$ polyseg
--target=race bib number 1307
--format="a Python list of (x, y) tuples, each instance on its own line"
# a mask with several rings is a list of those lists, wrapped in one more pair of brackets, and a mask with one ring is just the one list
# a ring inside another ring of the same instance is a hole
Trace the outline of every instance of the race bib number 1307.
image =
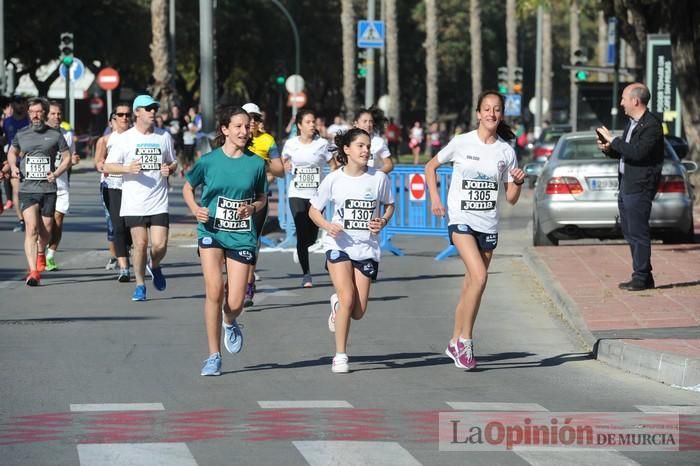
[(239, 200), (229, 199), (219, 195), (217, 200), (217, 204), (214, 221), (214, 228), (218, 230), (231, 232), (242, 231), (251, 231), (251, 217), (243, 219), (239, 217), (237, 211), (240, 206), (250, 204), (251, 200)]

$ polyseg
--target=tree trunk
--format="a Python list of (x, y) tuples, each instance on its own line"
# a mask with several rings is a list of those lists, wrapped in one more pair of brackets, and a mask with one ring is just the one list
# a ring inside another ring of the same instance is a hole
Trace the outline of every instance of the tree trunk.
[(167, 37), (168, 15), (168, 0), (152, 0), (151, 5), (151, 11), (152, 41), (150, 47), (150, 52), (153, 63), (153, 74), (154, 82), (151, 88), (151, 93), (154, 98), (160, 100), (162, 110), (169, 110), (173, 103), (174, 95), (174, 89), (172, 85), (172, 77), (169, 70), (169, 50)]
[(400, 88), (398, 38), (397, 16), (396, 9), (396, 0), (385, 0), (386, 12), (386, 36), (387, 58), (387, 75), (389, 100), (388, 113), (388, 118), (393, 118), (396, 123), (400, 125)]
[(507, 92), (512, 92), (514, 84), (514, 79), (515, 69), (517, 66), (517, 33), (516, 0), (506, 0), (506, 34), (507, 56), (506, 60), (507, 72)]
[(543, 112), (543, 121), (551, 121), (551, 113), (553, 105), (552, 92), (552, 27), (551, 6), (544, 8), (543, 21), (543, 35), (542, 76), (542, 93), (544, 101), (548, 102), (547, 110)]
[(470, 0), (470, 16), (469, 20), (470, 38), (471, 66), (472, 75), (471, 78), (472, 104), (470, 118), (475, 118), (474, 112), (476, 111), (479, 95), (482, 91), (482, 85), (483, 63), (482, 57), (481, 24), (481, 13), (480, 0)]
[(682, 102), (682, 112), (683, 124), (690, 149), (690, 156), (695, 162), (700, 162), (700, 28), (700, 12), (697, 8), (694, 0), (675, 0), (669, 7), (671, 30), (673, 72), (676, 78)]
[(344, 110), (347, 121), (350, 121), (354, 114), (356, 106), (356, 74), (355, 55), (356, 51), (355, 46), (355, 14), (352, 0), (341, 0), (341, 7), (342, 46), (343, 62), (343, 88)]
[(426, 55), (426, 123), (429, 124), (438, 120), (438, 75), (437, 52), (437, 0), (426, 0), (425, 4), (426, 8), (426, 39), (425, 43)]
[[(597, 16), (598, 37), (597, 38), (597, 66), (607, 66), (607, 24), (604, 12), (600, 11)], [(607, 82), (607, 73), (597, 73), (598, 79), (597, 77), (598, 82)]]
[[(571, 0), (569, 14), (570, 44), (570, 63), (576, 62), (574, 53), (580, 46), (580, 31), (578, 22), (580, 10), (578, 0)], [(569, 74), (570, 80), (570, 122), (573, 131), (577, 131), (578, 103), (578, 88), (576, 83), (575, 70), (570, 70)]]

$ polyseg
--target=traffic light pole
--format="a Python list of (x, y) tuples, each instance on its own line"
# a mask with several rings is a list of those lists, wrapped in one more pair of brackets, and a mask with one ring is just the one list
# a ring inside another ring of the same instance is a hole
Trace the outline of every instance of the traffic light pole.
[[(367, 73), (365, 80), (365, 108), (369, 108), (374, 104), (375, 98), (374, 92), (375, 78), (374, 80), (375, 72), (375, 52), (374, 48), (367, 48), (367, 59), (366, 63)], [(372, 22), (375, 18), (375, 0), (368, 0), (367, 20)]]
[(70, 73), (72, 64), (70, 65), (62, 65), (66, 67), (66, 75), (65, 84), (66, 82), (65, 91), (64, 115), (64, 119), (69, 122), (72, 114), (71, 97), (70, 89), (71, 85)]
[(619, 55), (620, 57), (619, 48), (620, 43), (616, 28), (617, 28), (617, 22), (615, 22), (615, 55), (613, 75), (613, 87), (611, 112), (611, 130), (614, 131), (617, 129), (618, 101), (619, 85), (620, 65)]

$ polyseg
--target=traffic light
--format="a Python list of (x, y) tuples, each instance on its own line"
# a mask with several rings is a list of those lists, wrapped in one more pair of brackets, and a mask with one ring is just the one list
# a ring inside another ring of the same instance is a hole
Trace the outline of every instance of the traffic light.
[(523, 71), (523, 67), (516, 67), (514, 71), (514, 79), (513, 92), (516, 94), (521, 94), (522, 92)]
[[(579, 48), (574, 51), (573, 62), (573, 66), (586, 66), (588, 61), (588, 57), (585, 50), (581, 48)], [(588, 72), (584, 70), (576, 70), (575, 76), (578, 81), (585, 81), (588, 77)]]
[(278, 74), (275, 79), (276, 84), (280, 85), (284, 85), (285, 83), (285, 76), (281, 74)]
[(367, 74), (367, 62), (366, 64), (367, 56), (367, 52), (365, 48), (358, 53), (357, 68), (357, 77), (361, 79), (365, 78)]
[(73, 33), (69, 32), (64, 32), (60, 34), (60, 40), (59, 49), (61, 53), (61, 62), (68, 67), (72, 65), (74, 58), (74, 38)]
[(508, 94), (508, 71), (507, 67), (498, 67), (498, 91), (502, 94)]

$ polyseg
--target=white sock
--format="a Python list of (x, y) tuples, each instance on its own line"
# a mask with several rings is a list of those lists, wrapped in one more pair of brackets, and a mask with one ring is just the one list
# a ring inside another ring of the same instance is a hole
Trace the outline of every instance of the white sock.
[(49, 259), (53, 258), (56, 252), (56, 250), (50, 249), (51, 248), (47, 249), (47, 253), (46, 255), (47, 259)]
[(343, 359), (348, 359), (347, 354), (345, 353), (341, 353), (337, 352), (335, 356), (336, 358)]
[(459, 337), (459, 340), (463, 345), (468, 346), (473, 346), (473, 340), (471, 339), (465, 339), (461, 337)]

